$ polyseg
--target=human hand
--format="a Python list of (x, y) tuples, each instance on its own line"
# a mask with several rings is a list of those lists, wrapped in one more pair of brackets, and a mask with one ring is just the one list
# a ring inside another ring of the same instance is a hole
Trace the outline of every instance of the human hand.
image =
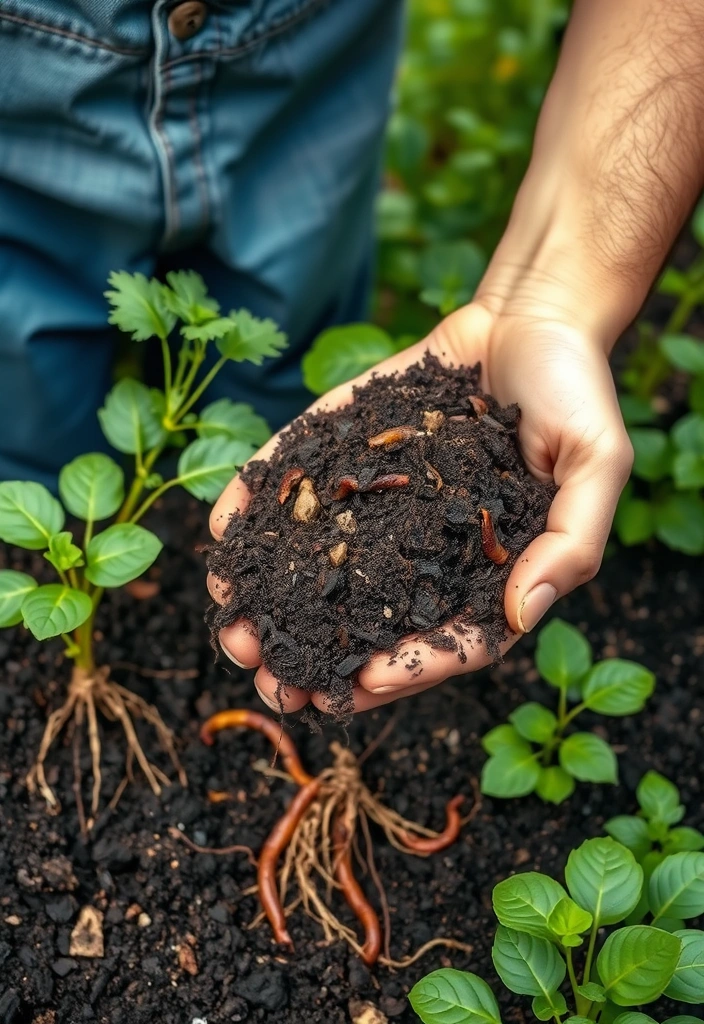
[[(516, 401), (521, 408), (520, 441), (528, 469), (541, 480), (554, 479), (560, 488), (549, 513), (546, 532), (535, 540), (518, 559), (505, 588), (505, 613), (512, 632), (501, 649), (505, 651), (523, 634), (533, 628), (555, 599), (592, 577), (599, 567), (617, 501), (630, 469), (632, 453), (620, 413), (605, 351), (596, 341), (560, 320), (491, 309), (489, 303), (475, 302), (446, 318), (428, 338), (374, 368), (379, 373), (402, 371), (428, 350), (445, 363), (460, 365), (482, 364), (482, 387), (505, 405)], [(388, 654), (376, 654), (360, 672), (355, 691), (355, 711), (361, 711), (428, 688), (451, 676), (479, 670), (491, 661), (478, 629), (465, 646), (468, 661), (461, 663), (456, 653), (437, 651), (413, 637), (408, 640), (423, 667), (423, 682), (409, 686), (401, 660), (390, 666)], [(323, 711), (328, 710), (325, 695), (287, 687), (277, 698), (278, 680), (262, 665), (258, 642), (251, 626), (240, 621), (220, 632), (222, 650), (242, 667), (256, 668), (255, 685), (263, 700), (275, 710), (297, 711), (310, 701)], [(216, 538), (221, 537), (232, 512), (245, 510), (249, 493), (238, 477), (233, 478), (211, 514), (211, 531)], [(330, 392), (311, 407), (333, 409), (352, 401), (352, 385), (364, 383), (369, 373)], [(276, 447), (278, 436), (269, 441), (254, 458), (268, 458)], [(209, 576), (209, 588), (214, 600), (221, 600), (218, 581)]]

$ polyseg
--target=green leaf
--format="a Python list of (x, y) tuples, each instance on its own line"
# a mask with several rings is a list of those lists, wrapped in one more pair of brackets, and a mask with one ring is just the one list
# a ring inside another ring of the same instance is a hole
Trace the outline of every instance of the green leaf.
[(690, 407), (693, 411), (700, 413), (704, 413), (704, 375), (699, 375), (690, 382), (688, 399)]
[(433, 242), (422, 253), (419, 266), (419, 272), (422, 288), (420, 298), (422, 302), (438, 308), (444, 316), (470, 301), (486, 267), (486, 258), (480, 247), (469, 241)]
[(573, 793), (575, 788), (575, 779), (559, 766), (550, 766), (542, 769), (534, 791), (544, 801), (557, 805), (561, 803)]
[(67, 530), (51, 536), (48, 550), (43, 557), (48, 561), (59, 571), (65, 571), (84, 565), (83, 551), (73, 541), (73, 535)]
[(703, 1019), (689, 1015), (680, 1015), (667, 1018), (664, 1022), (664, 1024), (704, 1024)]
[(48, 547), (51, 536), (61, 531), (65, 517), (64, 512), (60, 504), (43, 485), (34, 482), (12, 481), (0, 482), (0, 540), (31, 550), (42, 550)]
[(231, 439), (223, 435), (196, 439), (183, 450), (178, 463), (178, 482), (190, 493), (198, 499), (214, 503), (234, 475), (237, 468), (243, 465), (252, 454), (251, 447), (248, 443)]
[(559, 760), (563, 769), (580, 781), (617, 784), (618, 772), (616, 757), (608, 743), (593, 733), (579, 732), (567, 737), (559, 747)]
[(695, 240), (700, 246), (704, 246), (704, 200), (700, 200), (694, 210), (690, 224), (690, 229)]
[(206, 286), (201, 276), (193, 270), (188, 271), (169, 271), (166, 276), (169, 288), (164, 289), (164, 301), (168, 309), (176, 316), (188, 324), (199, 324), (215, 320), (219, 312), (219, 303), (208, 295)]
[(508, 877), (496, 885), (492, 894), (492, 899), (494, 911), (500, 923), (507, 927), (539, 937), (550, 939), (554, 938), (553, 931), (548, 924), (548, 919), (558, 904), (567, 897), (566, 891), (559, 883), (546, 875), (529, 871)]
[(557, 936), (564, 946), (577, 946), (582, 944), (581, 934), (590, 929), (593, 922), (592, 914), (582, 908), (566, 894), (554, 907), (548, 918), (547, 925), (552, 936)]
[(614, 522), (615, 529), (619, 539), (624, 546), (632, 546), (646, 542), (653, 536), (655, 529), (655, 518), (653, 506), (646, 499), (630, 498), (623, 501), (619, 501)]
[(481, 778), (481, 791), (488, 796), (507, 798), (525, 796), (534, 789), (540, 775), (540, 767), (537, 762), (536, 756), (527, 743), (523, 747), (515, 746), (501, 748), (498, 753), (490, 757), (483, 767)]
[(520, 706), (509, 715), (509, 720), (521, 736), (528, 740), (538, 743), (544, 743), (552, 737), (557, 727), (557, 719), (553, 712), (539, 703), (529, 702)]
[(565, 870), (565, 877), (571, 897), (584, 909), (589, 910), (598, 925), (611, 924), (621, 921), (632, 911), (638, 902), (643, 884), (643, 868), (636, 863), (632, 853), (609, 837), (587, 840), (570, 853)]
[(653, 1018), (646, 1014), (634, 1011), (628, 1011), (618, 1015), (612, 1024), (658, 1024)]
[(237, 324), (231, 317), (216, 317), (211, 319), (206, 319), (205, 322), (188, 324), (181, 329), (182, 336), (190, 341), (196, 341), (204, 343), (222, 338), (237, 330)]
[(22, 614), (21, 610), (24, 600), (28, 594), (37, 588), (38, 584), (32, 577), (22, 572), (11, 570), (0, 570), (0, 627), (7, 627), (15, 625), (22, 621)]
[(497, 930), (492, 950), (492, 959), (498, 975), (509, 990), (518, 994), (548, 997), (559, 988), (566, 974), (566, 964), (554, 944), (546, 939), (509, 929), (501, 925)]
[(130, 274), (124, 271), (115, 271), (110, 274), (108, 281), (111, 286), (104, 294), (112, 308), (108, 318), (109, 323), (114, 324), (121, 330), (131, 336), (134, 341), (143, 341), (155, 336), (163, 339), (167, 338), (175, 323), (175, 317), (168, 309), (165, 300), (165, 290), (163, 285), (154, 278), (148, 279), (141, 273)]
[(83, 520), (98, 521), (108, 518), (118, 510), (124, 499), (124, 474), (122, 468), (110, 457), (101, 453), (92, 453), (79, 456), (64, 466), (59, 473), (59, 492), (64, 505), (71, 514)]
[(665, 990), (665, 994), (671, 999), (677, 999), (681, 1002), (692, 1002), (697, 1006), (701, 1006), (704, 1001), (704, 933), (694, 928), (688, 928), (673, 933), (683, 944), (672, 979)]
[(141, 575), (155, 560), (163, 546), (160, 540), (152, 533), (139, 525), (131, 523), (121, 523), (109, 527), (92, 538), (88, 546), (86, 554), (87, 559), (86, 578), (96, 586), (107, 587), (119, 587)]
[(330, 328), (320, 334), (302, 360), (303, 379), (306, 387), (315, 394), (319, 395), (362, 374), (395, 353), (395, 345), (388, 333), (374, 325), (361, 323)]
[(704, 373), (704, 343), (693, 337), (681, 334), (668, 334), (661, 337), (659, 341), (659, 346), (661, 351), (672, 366), (676, 368), (692, 374)]
[(668, 436), (664, 431), (654, 428), (643, 427), (639, 428), (633, 427), (628, 431), (634, 450), (634, 457), (633, 474), (637, 477), (652, 482), (658, 481), (668, 474), (671, 461), (671, 448)]
[(24, 624), (39, 641), (73, 631), (89, 618), (92, 610), (92, 603), (88, 595), (71, 587), (60, 584), (51, 584), (38, 587), (26, 596), (22, 605), (22, 613)]
[(624, 421), (627, 426), (643, 425), (652, 423), (656, 418), (656, 414), (649, 399), (629, 394), (619, 394), (618, 398), (619, 404)]
[(562, 1024), (593, 1024), (590, 1019), (582, 1016), (576, 1015), (572, 1015), (565, 1020)]
[(143, 383), (130, 378), (124, 378), (117, 383), (106, 396), (105, 404), (98, 412), (99, 421), (104, 434), (111, 445), (118, 450), (126, 454), (144, 453), (164, 441), (168, 435), (163, 425), (158, 404), (152, 391)]
[(560, 1016), (567, 1011), (567, 1005), (564, 996), (559, 992), (554, 992), (546, 996), (542, 995), (534, 997), (532, 1001), (532, 1012), (538, 1020), (546, 1021), (557, 1015)]
[(260, 366), (265, 358), (278, 356), (287, 344), (287, 338), (272, 319), (257, 319), (246, 308), (237, 311), (231, 310), (229, 315), (236, 325), (234, 329), (216, 341), (216, 345), (222, 356), (237, 362), (247, 361)]
[(197, 433), (203, 438), (221, 434), (238, 441), (250, 443), (255, 450), (262, 446), (271, 436), (271, 432), (264, 418), (255, 413), (250, 405), (243, 403), (236, 403), (227, 398), (222, 398), (204, 408), (198, 419)]
[(704, 486), (704, 455), (689, 451), (676, 452), (673, 461), (672, 471), (675, 485), (679, 490), (698, 489)]
[(686, 920), (704, 913), (704, 853), (696, 852), (679, 852), (665, 858), (654, 870), (649, 881), (649, 900), (655, 923), (660, 917), (674, 917)]
[(414, 985), (408, 997), (413, 1009), (424, 1024), (501, 1024), (499, 1006), (492, 991), (485, 981), (474, 974), (445, 968), (430, 973)]
[(526, 746), (524, 741), (513, 726), (508, 724), (502, 724), (495, 727), (483, 736), (481, 742), (484, 750), (490, 754), (494, 754), (507, 747), (516, 747), (525, 752)]
[(667, 267), (664, 271), (660, 279), (657, 284), (657, 290), (659, 294), (678, 297), (684, 294), (689, 288), (689, 283), (686, 274), (679, 270), (673, 267)]
[(704, 415), (697, 413), (689, 413), (676, 422), (671, 431), (672, 440), (677, 450), (681, 452), (692, 452), (698, 455), (704, 455)]
[(700, 496), (692, 493), (674, 493), (655, 505), (656, 536), (665, 544), (672, 549), (691, 555), (699, 555), (704, 553), (704, 502)]
[(589, 982), (577, 987), (577, 993), (591, 1002), (604, 1003), (606, 1000), (606, 995), (603, 986), (594, 982)]
[(652, 846), (647, 825), (643, 818), (632, 816), (623, 815), (614, 817), (605, 823), (604, 830), (618, 842), (631, 850), (638, 861), (649, 852)]
[(579, 682), (590, 669), (592, 662), (592, 652), (589, 643), (579, 630), (560, 619), (556, 618), (539, 631), (536, 654), (536, 666), (541, 676), (552, 685), (564, 690)]
[(671, 830), (664, 841), (664, 850), (667, 855), (677, 852), (686, 851), (700, 851), (704, 849), (704, 835), (699, 830), (688, 827), (679, 827)]
[(673, 976), (680, 955), (681, 941), (671, 934), (656, 928), (642, 925), (621, 928), (609, 935), (597, 958), (597, 969), (608, 998), (617, 1005), (626, 1006), (640, 1005), (654, 1001), (663, 993)]
[(642, 710), (646, 701), (652, 694), (655, 684), (655, 675), (638, 663), (615, 658), (605, 660), (597, 664), (590, 672), (583, 686), (583, 699), (586, 706), (590, 709), (609, 716), (620, 716), (632, 714)]
[(680, 793), (676, 786), (664, 776), (654, 770), (650, 770), (641, 778), (636, 790), (636, 798), (644, 816), (654, 822), (659, 822), (669, 826), (678, 823), (684, 815), (686, 809), (680, 802)]

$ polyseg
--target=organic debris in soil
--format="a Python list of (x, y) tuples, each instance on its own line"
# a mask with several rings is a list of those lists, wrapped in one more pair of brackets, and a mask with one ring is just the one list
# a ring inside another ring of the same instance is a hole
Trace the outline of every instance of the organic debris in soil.
[[(350, 713), (353, 684), (360, 669), (376, 651), (393, 653), (407, 636), (421, 637), (437, 649), (457, 651), (460, 664), (467, 659), (462, 642), (471, 626), (479, 626), (490, 655), (496, 658), (507, 630), (503, 604), (505, 584), (517, 557), (543, 530), (555, 488), (536, 481), (525, 468), (518, 446), (519, 408), (514, 405), (504, 408), (479, 388), (480, 367), (447, 368), (429, 355), (400, 375), (376, 376), (355, 391), (353, 403), (340, 409), (303, 415), (284, 433), (271, 461), (253, 461), (241, 475), (253, 495), (247, 511), (232, 516), (221, 542), (209, 549), (208, 568), (226, 584), (226, 603), (209, 613), (214, 642), (220, 629), (244, 618), (257, 629), (264, 663), (282, 685), (326, 693), (338, 718)], [(419, 675), (417, 660), (408, 661), (409, 680)], [(454, 632), (441, 628), (453, 618)]]

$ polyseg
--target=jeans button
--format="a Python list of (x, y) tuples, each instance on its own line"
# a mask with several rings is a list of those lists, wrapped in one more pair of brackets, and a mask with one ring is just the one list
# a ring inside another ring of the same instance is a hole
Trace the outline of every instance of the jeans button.
[(202, 29), (207, 17), (207, 6), (200, 0), (187, 0), (174, 8), (168, 16), (168, 27), (170, 32), (177, 40), (184, 41), (190, 39)]

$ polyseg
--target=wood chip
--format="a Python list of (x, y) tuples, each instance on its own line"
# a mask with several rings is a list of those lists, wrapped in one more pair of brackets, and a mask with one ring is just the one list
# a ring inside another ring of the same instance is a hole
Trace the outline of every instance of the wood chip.
[(348, 534), (354, 534), (357, 528), (357, 524), (353, 514), (349, 509), (335, 516), (336, 523), (342, 532)]
[(189, 942), (184, 942), (177, 947), (177, 955), (179, 966), (183, 971), (193, 976), (198, 975), (199, 969), (194, 950)]
[(401, 425), (396, 427), (390, 428), (368, 439), (368, 445), (373, 448), (382, 447), (388, 447), (395, 444), (406, 441), (414, 437), (418, 436), (419, 432), (415, 427), (408, 425)]
[(423, 412), (423, 424), (425, 428), (429, 433), (436, 433), (442, 425), (445, 419), (445, 416), (443, 412), (439, 410), (433, 410)]
[(388, 1018), (380, 1009), (370, 1002), (362, 1002), (351, 1000), (349, 1007), (352, 1024), (388, 1024)]
[(77, 922), (70, 935), (69, 956), (78, 956), (90, 958), (100, 958), (104, 957), (103, 916), (102, 912), (87, 904), (80, 910)]
[(297, 521), (305, 523), (313, 522), (319, 516), (321, 509), (320, 503), (315, 493), (313, 482), (310, 478), (306, 477), (300, 482), (293, 510), (293, 518)]
[(152, 921), (151, 917), (145, 912), (139, 914), (137, 919), (137, 923), (139, 927), (144, 928), (151, 926)]
[(391, 619), (393, 615), (393, 610), (386, 604), (383, 609), (383, 615), (385, 619)]
[(347, 543), (343, 541), (333, 547), (329, 552), (329, 558), (332, 565), (337, 567), (343, 564), (347, 557), (348, 547)]

